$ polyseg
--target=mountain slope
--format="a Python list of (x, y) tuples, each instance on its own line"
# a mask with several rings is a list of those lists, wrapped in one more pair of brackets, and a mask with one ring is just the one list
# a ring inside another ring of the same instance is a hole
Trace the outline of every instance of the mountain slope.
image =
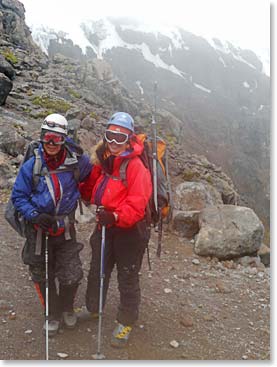
[[(167, 28), (157, 31), (133, 19), (121, 18), (104, 18), (97, 21), (89, 21), (81, 23), (79, 31), (71, 30), (69, 34), (50, 32), (51, 41), (47, 41), (47, 51), (50, 57), (61, 53), (79, 60), (90, 59), (107, 61), (110, 65), (113, 73), (133, 96), (138, 101), (153, 105), (153, 82), (158, 81), (157, 107), (158, 111), (157, 118), (159, 123), (159, 114), (167, 111), (181, 121), (172, 126), (168, 126), (168, 133), (175, 141), (182, 142), (185, 149), (191, 152), (205, 155), (225, 170), (232, 178), (242, 195), (244, 202), (256, 210), (265, 222), (269, 222), (269, 207), (270, 119), (270, 79), (263, 71), (263, 65), (254, 52), (237, 48), (229, 42), (223, 42), (217, 39), (206, 40), (180, 28)], [(32, 30), (35, 39), (40, 35), (40, 30)]]

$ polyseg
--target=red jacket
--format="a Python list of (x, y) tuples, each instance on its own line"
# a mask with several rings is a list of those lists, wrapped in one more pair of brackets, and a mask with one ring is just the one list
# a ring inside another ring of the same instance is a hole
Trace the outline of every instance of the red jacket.
[[(132, 227), (136, 223), (144, 218), (146, 207), (152, 192), (152, 186), (150, 172), (144, 165), (138, 156), (143, 151), (143, 144), (136, 137), (132, 140), (130, 151), (126, 151), (121, 155), (114, 158), (111, 175), (116, 177), (120, 176), (119, 170), (123, 159), (130, 159), (126, 172), (127, 185), (122, 182), (106, 175), (102, 166), (94, 153), (92, 157), (93, 168), (89, 177), (86, 181), (80, 184), (80, 191), (83, 199), (97, 205), (103, 205), (108, 210), (114, 212), (118, 215), (118, 219), (115, 225), (119, 227), (126, 228)], [(103, 149), (103, 143), (97, 146), (97, 150), (102, 147)]]

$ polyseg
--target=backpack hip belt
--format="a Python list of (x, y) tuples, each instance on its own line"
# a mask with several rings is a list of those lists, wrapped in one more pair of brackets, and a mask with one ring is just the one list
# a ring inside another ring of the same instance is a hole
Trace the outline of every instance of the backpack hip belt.
[[(56, 216), (53, 217), (57, 220), (55, 221), (62, 220), (63, 220), (65, 225), (64, 228), (65, 229), (64, 233), (65, 239), (66, 241), (72, 239), (70, 232), (70, 224), (74, 224), (75, 222), (75, 210), (72, 211), (72, 212), (66, 215), (62, 215)], [(35, 254), (36, 255), (41, 255), (42, 245), (42, 229), (39, 227), (37, 231), (36, 239)]]

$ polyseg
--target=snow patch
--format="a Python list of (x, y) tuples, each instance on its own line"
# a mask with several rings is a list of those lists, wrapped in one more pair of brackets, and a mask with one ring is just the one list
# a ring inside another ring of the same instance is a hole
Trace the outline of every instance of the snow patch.
[(221, 56), (219, 56), (219, 60), (223, 65), (224, 67), (228, 67), (227, 66), (224, 60)]
[(243, 63), (256, 70), (256, 67), (242, 57), (240, 55), (241, 49), (238, 47), (233, 46), (232, 44), (227, 41), (221, 41), (217, 40), (216, 42), (214, 38), (207, 38), (208, 43), (213, 47), (216, 51), (224, 53), (231, 56), (236, 60)]
[(44, 26), (32, 26), (31, 29), (33, 39), (36, 44), (41, 48), (44, 53), (48, 55), (48, 48), (51, 40), (55, 40), (62, 45), (62, 39), (71, 39), (74, 45), (80, 46), (84, 55), (86, 52), (86, 47), (91, 46), (89, 42), (86, 38), (79, 24), (73, 24), (67, 29), (66, 28), (62, 31), (58, 31)]
[(171, 43), (168, 48), (170, 56), (172, 57), (172, 48)]
[(234, 55), (236, 54), (232, 53), (233, 58), (236, 59), (236, 60), (246, 64), (247, 65), (253, 69), (257, 70), (256, 69), (256, 67), (244, 59), (239, 55)]
[(53, 30), (43, 26), (31, 26), (31, 29), (32, 37), (34, 41), (41, 49), (47, 56), (48, 54), (48, 49), (50, 42), (50, 40), (58, 40), (57, 33)]
[(131, 30), (139, 32), (148, 33), (153, 34), (156, 38), (157, 40), (160, 35), (168, 37), (171, 41), (173, 45), (176, 49), (186, 47), (183, 40), (178, 26), (171, 26), (164, 24), (147, 23), (142, 20), (140, 21), (142, 22), (135, 24), (129, 24), (121, 25), (121, 29), (124, 30)]
[(211, 90), (207, 88), (206, 88), (203, 86), (199, 84), (195, 83), (193, 83), (194, 86), (199, 89), (207, 93), (211, 93)]
[(264, 109), (265, 105), (261, 104), (258, 109), (258, 111), (262, 111)]
[(141, 85), (141, 82), (139, 81), (137, 81), (135, 82), (139, 89), (141, 94), (143, 95), (144, 93), (144, 91)]
[(154, 55), (153, 55), (148, 46), (144, 43), (141, 44), (143, 45), (136, 45), (134, 48), (141, 51), (145, 59), (146, 60), (154, 64), (156, 67), (165, 69), (183, 78), (184, 78), (183, 73), (177, 69), (174, 65), (171, 64), (171, 65), (166, 64), (160, 57), (158, 54)]

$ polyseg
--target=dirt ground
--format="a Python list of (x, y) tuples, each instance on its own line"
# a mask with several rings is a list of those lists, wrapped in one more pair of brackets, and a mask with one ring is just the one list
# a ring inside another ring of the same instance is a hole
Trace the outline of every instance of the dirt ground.
[[(122, 350), (112, 348), (108, 343), (114, 326), (114, 319), (119, 298), (117, 288), (115, 272), (112, 277), (103, 319), (102, 350), (108, 360), (266, 360), (270, 360), (270, 270), (262, 265), (248, 266), (237, 265), (234, 261), (219, 262), (215, 259), (198, 257), (193, 251), (192, 243), (166, 231), (163, 238), (163, 248), (161, 258), (157, 258), (155, 254), (157, 234), (153, 233), (150, 243), (150, 253), (152, 265), (152, 272), (148, 268), (147, 257), (145, 256), (141, 273), (142, 298), (139, 321), (133, 331), (128, 347)], [(26, 266), (21, 261), (21, 252), (23, 241), (8, 225), (3, 218), (3, 202), (0, 206), (0, 343), (0, 360), (45, 360), (45, 338), (42, 333), (43, 314)], [(98, 321), (91, 321), (77, 325), (76, 330), (62, 330), (56, 337), (49, 339), (49, 359), (90, 360), (97, 350), (97, 339)], [(90, 253), (88, 240), (93, 224), (78, 224), (78, 238), (86, 244), (82, 256), (85, 274), (88, 272)], [(85, 277), (77, 293), (76, 306), (84, 304), (86, 279)], [(63, 358), (58, 353), (67, 354)]]

